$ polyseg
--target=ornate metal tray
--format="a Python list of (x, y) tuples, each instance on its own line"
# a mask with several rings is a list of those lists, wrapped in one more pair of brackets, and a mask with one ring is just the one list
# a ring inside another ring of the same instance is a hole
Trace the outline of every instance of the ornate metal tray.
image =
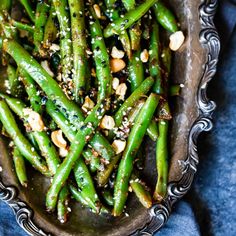
[[(44, 209), (44, 198), (49, 182), (32, 170), (29, 174), (33, 180), (28, 189), (24, 189), (19, 186), (12, 170), (12, 165), (7, 148), (6, 140), (0, 139), (0, 166), (4, 169), (0, 174), (0, 199), (6, 202), (12, 209), (16, 216), (16, 220), (21, 227), (30, 235), (36, 235), (40, 236), (53, 235), (67, 236), (72, 235), (108, 235), (112, 236), (119, 235), (123, 236), (128, 235), (151, 235), (163, 226), (170, 215), (173, 204), (184, 196), (191, 186), (194, 176), (197, 170), (198, 159), (197, 146), (197, 138), (202, 131), (209, 131), (212, 127), (211, 117), (215, 107), (214, 102), (208, 100), (206, 93), (207, 85), (214, 75), (216, 70), (220, 45), (218, 37), (213, 21), (214, 16), (217, 4), (217, 0), (173, 0), (169, 3), (175, 10), (176, 13), (187, 38), (182, 50), (175, 54), (173, 66), (173, 72), (172, 77), (175, 82), (183, 83), (185, 87), (183, 89), (180, 96), (175, 103), (174, 118), (172, 122), (170, 142), (171, 150), (171, 158), (168, 191), (168, 195), (162, 204), (155, 205), (149, 210), (144, 209), (133, 197), (129, 200), (127, 209), (131, 217), (122, 216), (118, 218), (95, 216), (76, 204), (72, 207), (75, 208), (74, 213), (67, 224), (61, 225), (57, 222), (55, 217), (46, 213)], [(146, 180), (150, 185), (155, 184), (155, 175), (152, 144), (148, 145), (148, 152), (147, 164), (143, 174)]]

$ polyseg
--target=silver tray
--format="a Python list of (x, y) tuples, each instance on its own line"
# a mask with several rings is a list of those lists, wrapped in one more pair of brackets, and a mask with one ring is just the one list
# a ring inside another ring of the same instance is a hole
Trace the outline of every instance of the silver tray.
[[(16, 217), (17, 223), (30, 235), (36, 235), (40, 236), (53, 235), (67, 236), (72, 235), (109, 235), (113, 236), (118, 235), (152, 235), (164, 225), (170, 216), (173, 205), (185, 195), (191, 186), (194, 176), (197, 171), (198, 160), (197, 145), (197, 141), (199, 134), (203, 131), (209, 131), (212, 127), (212, 113), (215, 108), (215, 103), (207, 98), (206, 91), (208, 83), (215, 74), (220, 46), (218, 35), (213, 22), (214, 17), (217, 5), (217, 0), (173, 0), (169, 3), (175, 10), (175, 12), (187, 37), (185, 44), (181, 51), (175, 54), (173, 76), (175, 82), (184, 83), (185, 86), (175, 105), (174, 118), (172, 122), (170, 144), (171, 142), (171, 156), (170, 171), (168, 189), (168, 195), (162, 203), (154, 205), (151, 209), (147, 210), (143, 208), (132, 198), (127, 206), (130, 213), (130, 217), (122, 217), (117, 219), (109, 218), (96, 218), (88, 214), (84, 209), (78, 208), (79, 213), (72, 217), (71, 223), (69, 223), (64, 226), (60, 225), (53, 216), (47, 214), (43, 208), (42, 192), (46, 191), (47, 187), (43, 178), (33, 172), (29, 175), (38, 181), (34, 186), (30, 186), (29, 190), (25, 190), (19, 186), (12, 170), (12, 166), (6, 146), (6, 142), (2, 139), (0, 141), (0, 165), (4, 169), (0, 174), (0, 199), (7, 203), (12, 209)], [(149, 157), (153, 155), (152, 144), (148, 145), (148, 156), (149, 164), (144, 174), (151, 184), (155, 181), (155, 174), (153, 159)], [(38, 188), (43, 185), (41, 192), (37, 192), (36, 187)], [(83, 222), (81, 218), (85, 219)]]

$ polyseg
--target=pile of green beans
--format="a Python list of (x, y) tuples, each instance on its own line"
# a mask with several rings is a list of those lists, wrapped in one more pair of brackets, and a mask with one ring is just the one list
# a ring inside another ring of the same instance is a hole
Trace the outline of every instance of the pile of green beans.
[[(12, 153), (12, 160), (19, 183), (26, 188), (28, 184), (27, 172), (30, 165), (46, 178), (51, 178), (51, 184), (45, 196), (45, 209), (52, 214), (56, 209), (59, 222), (64, 223), (68, 220), (70, 200), (73, 199), (96, 214), (111, 214), (118, 216), (125, 212), (125, 205), (132, 192), (145, 208), (150, 208), (153, 203), (163, 201), (167, 195), (169, 147), (168, 142), (169, 123), (172, 116), (169, 103), (170, 97), (180, 95), (180, 85), (171, 83), (169, 79), (171, 72), (171, 52), (168, 46), (168, 36), (180, 30), (173, 12), (161, 1), (155, 0), (138, 1), (132, 0), (77, 1), (71, 0), (34, 1), (20, 0), (20, 7), (25, 9), (20, 18), (14, 19), (12, 0), (2, 0), (0, 8), (0, 47), (2, 67), (8, 77), (3, 81), (5, 86), (0, 86), (0, 117), (3, 133), (10, 141), (9, 147)], [(145, 167), (145, 139), (148, 135), (156, 144), (157, 183), (155, 188), (148, 187), (142, 179), (142, 171)]]

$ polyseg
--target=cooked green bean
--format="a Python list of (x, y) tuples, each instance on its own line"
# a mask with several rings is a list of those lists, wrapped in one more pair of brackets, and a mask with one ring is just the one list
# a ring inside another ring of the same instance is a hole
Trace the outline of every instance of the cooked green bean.
[(144, 80), (140, 86), (128, 97), (116, 113), (115, 116), (115, 121), (117, 126), (120, 126), (122, 122), (122, 120), (125, 114), (126, 114), (129, 107), (133, 107), (137, 101), (145, 95), (150, 89), (154, 82), (153, 78), (149, 77), (148, 78)]
[(72, 38), (73, 56), (74, 70), (73, 76), (74, 90), (74, 94), (75, 100), (81, 104), (82, 102), (83, 104), (84, 91), (85, 93), (86, 80), (88, 76), (87, 74), (87, 70), (88, 64), (86, 54), (87, 45), (86, 38), (85, 13), (84, 5), (84, 1), (68, 0), (69, 5), (70, 9), (71, 28)]
[(87, 148), (88, 149), (84, 149), (82, 154), (85, 160), (89, 163), (91, 173), (92, 172), (94, 172), (98, 170), (100, 166), (100, 159), (97, 155), (96, 157), (94, 153), (91, 149)]
[(37, 86), (34, 80), (21, 68), (19, 70), (21, 77), (23, 83), (26, 91), (28, 95), (28, 97), (30, 101), (30, 103), (34, 110), (35, 111), (41, 114), (42, 112), (42, 108), (41, 97), (37, 94), (39, 93), (37, 87)]
[[(42, 156), (44, 156), (46, 160), (50, 173), (53, 175), (55, 174), (57, 169), (60, 162), (59, 157), (55, 148), (55, 147), (48, 136), (46, 132), (47, 131), (33, 131), (33, 136), (37, 143), (41, 152)], [(20, 99), (14, 98), (9, 97), (5, 95), (0, 96), (4, 97), (9, 107), (23, 120), (26, 127), (30, 126), (29, 125), (27, 121), (27, 116), (29, 115), (25, 115), (24, 111), (27, 107)]]
[(48, 47), (56, 40), (58, 31), (54, 21), (55, 21), (55, 9), (54, 5), (51, 5), (49, 13), (49, 18), (48, 16), (47, 21), (45, 25), (44, 30), (43, 46), (46, 48)]
[(87, 199), (97, 206), (97, 212), (101, 211), (100, 210), (101, 204), (95, 189), (93, 181), (91, 177), (88, 169), (83, 160), (83, 158), (80, 158), (80, 159), (76, 161), (74, 168), (74, 173), (75, 179), (79, 188), (83, 194), (86, 198)]
[(150, 40), (150, 44), (149, 53), (150, 51), (149, 60), (149, 66), (150, 74), (154, 79), (155, 77), (155, 82), (153, 87), (153, 91), (158, 94), (162, 94), (163, 93), (161, 85), (161, 69), (159, 55), (160, 57), (159, 34), (159, 27), (157, 23), (155, 22), (153, 22), (152, 27), (152, 31)]
[(139, 87), (142, 82), (143, 82), (144, 78), (144, 69), (142, 61), (140, 60), (140, 56), (141, 50), (137, 50), (132, 56), (129, 61), (128, 69), (129, 71), (129, 79), (128, 77), (130, 84), (131, 88), (131, 92), (132, 92)]
[(72, 59), (73, 61), (72, 52), (72, 45), (71, 36), (70, 19), (68, 9), (69, 9), (67, 0), (52, 0), (52, 1), (54, 5), (56, 14), (59, 22), (60, 28), (60, 53), (61, 57), (62, 75), (62, 80), (66, 82), (69, 78), (71, 72), (72, 66)]
[(57, 206), (58, 221), (59, 219), (60, 223), (64, 223), (67, 222), (68, 214), (69, 213), (68, 208), (69, 194), (69, 190), (67, 185), (65, 185), (61, 190), (59, 194)]
[(42, 45), (44, 37), (44, 28), (46, 24), (47, 20), (47, 16), (50, 9), (50, 6), (44, 2), (39, 2), (37, 5), (36, 9), (35, 20), (34, 37), (35, 53), (39, 53), (42, 57), (45, 54), (43, 50)]
[(180, 93), (181, 87), (178, 83), (177, 85), (171, 85), (169, 91), (169, 96), (178, 96)]
[(10, 94), (16, 97), (18, 97), (22, 95), (22, 88), (20, 82), (18, 78), (17, 72), (16, 70), (12, 65), (8, 64), (7, 69), (7, 73), (9, 84)]
[(159, 137), (156, 144), (156, 158), (157, 164), (158, 178), (153, 198), (157, 201), (161, 202), (165, 196), (167, 191), (168, 175), (168, 138), (167, 140), (168, 134), (168, 121), (164, 120), (162, 120), (158, 122), (159, 133)]
[(24, 159), (19, 150), (17, 149), (19, 148), (14, 147), (12, 152), (14, 165), (15, 167), (15, 171), (18, 179), (20, 183), (23, 187), (27, 187), (28, 180), (27, 177), (25, 165)]
[[(167, 192), (168, 176), (168, 130), (169, 122), (167, 118), (168, 118), (170, 112), (169, 111), (169, 105), (167, 101), (165, 101), (163, 106), (161, 107), (165, 109), (164, 115), (162, 114), (158, 114), (163, 116), (161, 120), (158, 123), (159, 137), (156, 143), (156, 163), (157, 167), (158, 177), (153, 197), (155, 201), (161, 202), (165, 197)], [(164, 48), (162, 52), (162, 62), (166, 72), (162, 78), (162, 80), (165, 80), (165, 83), (162, 83), (162, 85), (167, 87), (168, 85), (168, 78), (170, 73), (171, 63), (171, 53), (169, 49), (170, 48)], [(164, 93), (163, 95), (166, 96), (168, 92), (167, 89), (163, 89)]]
[(92, 21), (90, 21), (90, 29), (92, 44), (93, 55), (96, 67), (96, 74), (98, 81), (99, 86), (98, 87), (98, 91), (97, 100), (99, 101), (104, 99), (110, 97), (112, 90), (112, 77), (111, 73), (109, 56), (107, 50), (103, 37), (103, 35), (101, 27), (98, 19), (97, 18), (93, 8), (90, 5), (90, 13), (93, 17)]
[(84, 196), (83, 192), (77, 190), (73, 185), (69, 185), (70, 190), (72, 195), (76, 200), (82, 204), (82, 205), (87, 206), (95, 213), (97, 213), (98, 209), (97, 205), (96, 205), (91, 201), (89, 200), (91, 199), (87, 199), (86, 196)]
[(104, 30), (104, 37), (108, 38), (115, 34), (121, 34), (123, 30), (127, 29), (128, 28), (141, 18), (150, 8), (157, 0), (148, 0), (150, 1), (146, 1), (135, 8), (126, 13), (123, 18), (120, 18), (109, 24)]
[(150, 208), (152, 205), (152, 200), (151, 196), (149, 192), (145, 190), (145, 188), (138, 178), (135, 177), (130, 180), (130, 185), (133, 191), (139, 200), (142, 205), (146, 208)]
[(27, 0), (19, 0), (24, 7), (28, 15), (32, 22), (35, 22), (35, 13), (32, 8), (30, 2)]
[(132, 128), (130, 134), (128, 138), (126, 147), (121, 160), (119, 166), (115, 183), (114, 192), (114, 200), (115, 198), (113, 213), (114, 216), (118, 216), (122, 213), (127, 198), (128, 188), (129, 179), (132, 172), (133, 166), (133, 162), (139, 147), (146, 132), (148, 126), (151, 120), (159, 101), (159, 96), (153, 93), (148, 97), (148, 98), (142, 108), (133, 127)]
[(13, 26), (15, 26), (17, 29), (24, 30), (32, 34), (34, 33), (34, 27), (24, 23), (14, 20), (11, 21), (11, 22)]
[(158, 131), (157, 124), (155, 120), (152, 120), (149, 125), (147, 131), (148, 136), (154, 141), (156, 141), (158, 138), (158, 134), (159, 136)]
[(79, 159), (84, 147), (88, 141), (93, 135), (94, 130), (95, 130), (99, 123), (105, 112), (105, 109), (101, 109), (105, 106), (104, 105), (103, 103), (98, 103), (87, 117), (84, 122), (84, 124), (82, 124), (80, 129), (77, 133), (73, 142), (72, 143), (68, 154), (62, 163), (59, 167), (53, 179), (52, 184), (47, 194), (46, 201), (46, 205), (48, 210), (51, 211), (54, 209), (57, 201), (59, 192), (63, 186), (67, 179), (77, 159)]
[(106, 189), (102, 192), (102, 196), (105, 201), (107, 204), (107, 205), (112, 206), (114, 205), (114, 201), (113, 197), (111, 193), (112, 192)]
[(121, 154), (118, 155), (117, 154), (105, 168), (104, 170), (98, 172), (98, 176), (97, 181), (99, 186), (104, 186), (106, 185), (113, 170), (116, 164), (117, 164), (121, 157)]
[[(48, 96), (55, 104), (66, 116), (71, 123), (75, 125), (78, 130), (80, 126), (82, 121), (84, 120), (82, 112), (76, 104), (68, 99), (59, 86), (56, 81), (52, 79), (49, 75), (37, 62), (37, 61), (30, 57), (30, 55), (17, 43), (13, 41), (5, 41), (4, 46), (5, 50), (15, 59), (19, 66), (25, 70), (40, 86)], [(110, 156), (103, 156), (108, 160), (110, 159)], [(95, 138), (98, 136), (95, 134)]]
[[(77, 129), (73, 126), (69, 124), (68, 120), (60, 112), (53, 103), (49, 100), (48, 102), (47, 100), (46, 106), (47, 112), (57, 124), (63, 132), (70, 142), (73, 142), (75, 138)], [(109, 143), (100, 133), (96, 132), (92, 139), (89, 142), (93, 149), (97, 152), (104, 158), (109, 161), (114, 155), (114, 151), (110, 144)]]
[(0, 11), (7, 10), (5, 11), (9, 11), (11, 8), (12, 4), (12, 0), (2, 0), (1, 3), (0, 7)]
[[(133, 25), (129, 31), (131, 43), (131, 46), (132, 50), (136, 51), (136, 50), (140, 49), (141, 34), (142, 34), (140, 27), (141, 26), (140, 22), (137, 22), (137, 23)], [(136, 1), (134, 0), (122, 0), (123, 4), (127, 11), (129, 11), (135, 8)]]
[(72, 101), (70, 101), (59, 86), (57, 82), (48, 74), (36, 60), (31, 57), (29, 53), (25, 50), (16, 42), (11, 40), (6, 40), (3, 45), (3, 49), (13, 57), (18, 65), (20, 67), (26, 71), (39, 85), (46, 94), (47, 94), (48, 98), (52, 100), (56, 105), (69, 119), (71, 123), (77, 123), (78, 125), (78, 120), (83, 121), (83, 115), (81, 111), (77, 105)]
[(167, 8), (161, 0), (160, 0), (155, 4), (153, 6), (153, 10), (156, 18), (160, 25), (161, 25), (167, 30), (173, 33), (177, 31), (178, 31), (178, 26), (175, 17), (171, 11)]
[(44, 162), (35, 150), (35, 149), (28, 141), (23, 135), (19, 129), (15, 120), (10, 110), (5, 101), (1, 100), (0, 101), (0, 119), (4, 127), (14, 142), (14, 143), (19, 150), (22, 155), (31, 163), (33, 167), (42, 173), (48, 176), (49, 174), (48, 169), (45, 164)]
[[(131, 44), (129, 36), (126, 30), (124, 30), (119, 36), (119, 38), (125, 51), (127, 54), (128, 58), (131, 58), (132, 54)], [(111, 21), (115, 21), (116, 20), (120, 17), (119, 14), (118, 10), (114, 8), (114, 5), (115, 1), (106, 0), (104, 1), (107, 7), (108, 16)]]

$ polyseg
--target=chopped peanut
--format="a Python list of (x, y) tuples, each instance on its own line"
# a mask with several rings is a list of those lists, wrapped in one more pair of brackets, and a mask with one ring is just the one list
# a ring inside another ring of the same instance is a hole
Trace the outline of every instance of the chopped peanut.
[(118, 87), (119, 85), (119, 79), (115, 77), (114, 76), (112, 83), (112, 87), (115, 91)]
[(124, 151), (124, 150), (126, 146), (126, 141), (118, 140), (114, 140), (112, 144), (112, 146), (114, 149), (116, 153), (117, 154), (118, 154)]
[(94, 4), (93, 7), (97, 17), (100, 19), (102, 17), (100, 8), (98, 4)]
[(39, 132), (44, 130), (45, 127), (42, 119), (39, 113), (36, 112), (29, 108), (25, 108), (24, 110), (23, 108), (23, 112), (26, 117), (27, 115), (27, 120), (29, 124), (30, 128), (31, 126), (32, 131), (39, 131)]
[(64, 148), (65, 149), (67, 145), (67, 143), (63, 136), (62, 131), (63, 130), (56, 130), (51, 133), (51, 138), (53, 142), (56, 146), (60, 148)]
[(68, 153), (68, 149), (66, 148), (59, 148), (59, 155), (62, 157), (66, 157)]
[(89, 96), (86, 96), (85, 99), (83, 106), (82, 104), (82, 108), (86, 113), (89, 109), (90, 111), (94, 106), (95, 105), (93, 101), (91, 100)]
[(102, 118), (101, 122), (100, 127), (104, 129), (110, 130), (114, 128), (115, 126), (115, 122), (113, 118), (113, 117), (106, 115)]
[(52, 43), (51, 47), (50, 45), (50, 50), (54, 52), (59, 51), (60, 51), (60, 46), (57, 44)]
[(111, 71), (114, 73), (118, 72), (125, 68), (126, 64), (125, 63), (122, 59), (118, 59), (114, 58), (110, 60)]
[(118, 59), (122, 59), (123, 58), (125, 54), (124, 51), (117, 49), (114, 45), (111, 52), (111, 56), (114, 58)]
[(170, 35), (169, 40), (170, 38), (169, 48), (174, 51), (177, 51), (182, 45), (185, 39), (185, 37), (182, 31), (178, 31)]
[(116, 90), (116, 94), (121, 96), (123, 99), (125, 95), (127, 90), (127, 87), (125, 83), (120, 83), (122, 84), (119, 84)]
[(141, 61), (144, 63), (148, 62), (149, 56), (148, 50), (146, 49), (145, 49), (141, 52), (140, 57)]

